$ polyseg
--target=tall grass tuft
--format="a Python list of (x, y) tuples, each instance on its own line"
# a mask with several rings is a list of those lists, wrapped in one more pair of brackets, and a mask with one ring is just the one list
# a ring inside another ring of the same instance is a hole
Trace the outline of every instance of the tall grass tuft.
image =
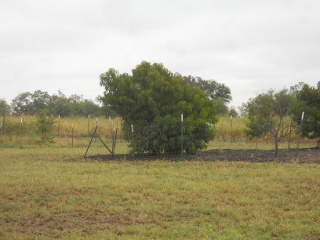
[(246, 118), (242, 118), (238, 117), (236, 118), (232, 118), (225, 116), (221, 116), (220, 118), (219, 116), (219, 121), (215, 128), (216, 134), (216, 140), (218, 141), (229, 142), (233, 142), (242, 141), (246, 139), (247, 138), (244, 132), (244, 130), (246, 127)]

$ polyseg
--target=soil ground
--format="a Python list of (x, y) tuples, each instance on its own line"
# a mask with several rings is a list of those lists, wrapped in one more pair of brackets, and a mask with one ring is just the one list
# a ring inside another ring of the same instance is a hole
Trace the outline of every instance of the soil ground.
[(110, 155), (106, 155), (92, 156), (88, 158), (104, 160), (130, 160), (134, 161), (141, 160), (156, 160), (179, 161), (196, 161), (194, 160), (203, 161), (233, 161), (256, 162), (267, 162), (274, 161), (286, 163), (313, 163), (320, 164), (320, 150), (316, 148), (305, 148), (297, 150), (293, 149), (289, 150), (287, 149), (280, 149), (276, 158), (273, 150), (234, 150), (230, 149), (201, 151), (194, 155), (185, 155), (181, 156), (177, 155), (160, 155), (156, 156), (144, 155), (138, 155), (134, 156), (126, 155), (114, 155), (113, 157)]

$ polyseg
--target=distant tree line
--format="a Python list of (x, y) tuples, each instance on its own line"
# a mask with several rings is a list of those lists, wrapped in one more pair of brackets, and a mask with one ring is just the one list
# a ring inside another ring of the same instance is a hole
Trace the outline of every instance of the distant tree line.
[[(0, 98), (0, 111), (6, 110), (7, 113), (19, 115), (21, 114), (32, 115), (39, 114), (43, 109), (47, 109), (49, 115), (65, 117), (81, 115), (87, 114), (88, 115), (103, 116), (101, 115), (114, 117), (118, 115), (108, 106), (99, 104), (90, 99), (84, 99), (82, 95), (73, 94), (68, 97), (60, 91), (56, 94), (51, 95), (45, 91), (37, 90), (33, 92), (24, 92), (15, 97), (10, 104), (6, 102), (6, 100)], [(216, 110), (219, 115), (230, 115), (234, 117), (238, 115), (238, 114), (234, 107), (228, 107), (228, 105), (232, 99), (230, 88), (224, 84), (211, 80), (205, 80), (200, 77), (188, 76), (183, 76), (178, 73), (176, 75), (182, 79), (181, 85), (183, 86), (187, 84), (193, 87), (200, 88), (204, 93), (208, 95), (210, 99), (214, 100), (216, 105)], [(96, 98), (101, 102), (101, 97)]]
[(117, 116), (116, 113), (106, 106), (102, 106), (90, 99), (86, 99), (80, 95), (74, 94), (68, 97), (60, 91), (56, 94), (51, 95), (45, 91), (37, 90), (33, 92), (24, 92), (17, 95), (9, 105), (5, 99), (0, 99), (0, 111), (4, 110), (8, 113), (18, 115), (22, 114), (29, 115), (38, 115), (42, 110), (46, 109), (49, 115), (64, 117), (77, 116), (86, 116), (90, 115), (95, 116), (109, 116), (113, 117)]

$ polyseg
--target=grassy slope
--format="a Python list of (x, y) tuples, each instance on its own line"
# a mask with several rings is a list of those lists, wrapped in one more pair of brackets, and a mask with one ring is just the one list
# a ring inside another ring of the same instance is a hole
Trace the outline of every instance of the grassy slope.
[(45, 148), (41, 149), (0, 149), (0, 239), (34, 239), (36, 235), (41, 239), (61, 238), (78, 239), (82, 237), (87, 239), (267, 239), (320, 239), (320, 206), (319, 201), (320, 173), (318, 165), (279, 164), (273, 163), (256, 164), (248, 163), (208, 162), (164, 162), (160, 161), (144, 162), (104, 162), (86, 161), (80, 157), (85, 152), (84, 148), (70, 149)]

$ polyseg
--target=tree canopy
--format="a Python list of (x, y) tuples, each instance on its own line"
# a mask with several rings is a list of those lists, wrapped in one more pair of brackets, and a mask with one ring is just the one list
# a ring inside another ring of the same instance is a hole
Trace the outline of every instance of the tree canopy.
[(103, 115), (114, 117), (115, 113), (106, 107), (102, 107), (93, 101), (89, 99), (85, 99), (80, 95), (74, 94), (68, 97), (66, 97), (60, 90), (57, 94), (49, 95), (48, 92), (37, 90), (33, 92), (25, 92), (21, 93), (16, 97), (12, 100), (11, 105), (12, 112), (15, 114), (22, 114), (32, 115), (39, 114), (42, 110), (47, 109), (49, 115), (65, 117), (70, 116), (77, 116), (81, 111), (86, 113), (88, 115), (94, 115), (98, 116)]
[(293, 130), (290, 114), (291, 107), (294, 102), (294, 95), (287, 90), (288, 89), (284, 89), (278, 92), (270, 90), (266, 93), (259, 94), (255, 98), (251, 99), (246, 105), (246, 111), (248, 114), (248, 121), (247, 125), (248, 129), (246, 131), (247, 135), (253, 137), (260, 137), (264, 134), (269, 134), (273, 137), (275, 146), (275, 156), (278, 152), (278, 145), (281, 140), (290, 135)]
[[(180, 149), (180, 120), (181, 114), (184, 114), (185, 121), (191, 124), (188, 129), (188, 134), (184, 136), (185, 147), (185, 151), (192, 153), (199, 149), (206, 147), (206, 143), (213, 138), (213, 133), (208, 124), (213, 124), (217, 122), (217, 117), (215, 103), (207, 94), (198, 87), (194, 87), (189, 84), (183, 84), (183, 80), (180, 75), (174, 74), (167, 69), (161, 64), (155, 63), (151, 63), (143, 61), (132, 70), (132, 74), (124, 73), (120, 74), (117, 70), (110, 68), (107, 72), (100, 75), (100, 84), (105, 88), (104, 95), (101, 99), (107, 107), (108, 106), (122, 117), (124, 121), (124, 130), (126, 138), (131, 142), (131, 146), (134, 152), (166, 153)], [(132, 123), (136, 129), (134, 137), (132, 140), (131, 128)]]
[(0, 97), (0, 114), (4, 111), (10, 111), (10, 106), (6, 101), (5, 99), (1, 99)]
[(302, 133), (303, 136), (313, 139), (316, 138), (320, 138), (320, 82), (318, 82), (317, 87), (310, 86), (304, 83), (300, 83), (296, 88), (297, 96), (298, 101), (296, 103), (293, 108), (294, 118), (298, 124), (299, 122), (300, 124), (302, 111), (304, 113), (304, 120), (305, 124), (303, 124)]
[(213, 80), (204, 80), (200, 77), (195, 77), (190, 75), (188, 76), (184, 76), (182, 77), (184, 85), (185, 84), (190, 84), (191, 86), (200, 87), (204, 92), (208, 93), (210, 98), (212, 99), (221, 98), (223, 102), (228, 103), (232, 100), (231, 91), (229, 87), (222, 83), (218, 83), (217, 81)]
[(192, 86), (201, 88), (204, 92), (208, 94), (210, 98), (215, 100), (216, 104), (217, 113), (220, 115), (226, 115), (230, 114), (227, 104), (232, 100), (231, 91), (229, 87), (222, 83), (218, 83), (217, 81), (211, 80), (205, 80), (200, 77), (195, 77), (190, 75), (188, 76), (182, 76), (183, 82), (183, 84), (189, 84)]

